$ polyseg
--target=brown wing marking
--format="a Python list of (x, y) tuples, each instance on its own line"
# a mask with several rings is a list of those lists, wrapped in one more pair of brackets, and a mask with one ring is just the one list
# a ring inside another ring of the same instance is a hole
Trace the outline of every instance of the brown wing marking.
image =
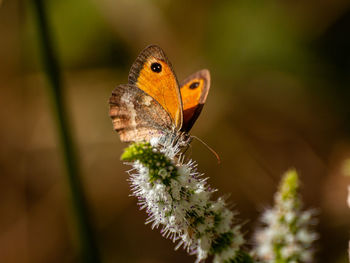
[(173, 123), (169, 115), (156, 100), (138, 88), (132, 85), (127, 84), (125, 85), (120, 85), (113, 91), (109, 101), (110, 107), (109, 115), (112, 119), (114, 129), (119, 133), (121, 141), (125, 142), (142, 141), (149, 141), (151, 137), (156, 137), (171, 131)]

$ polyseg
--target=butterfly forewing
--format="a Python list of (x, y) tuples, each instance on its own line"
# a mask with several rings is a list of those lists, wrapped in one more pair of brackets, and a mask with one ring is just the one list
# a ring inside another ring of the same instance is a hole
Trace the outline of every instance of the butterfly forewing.
[(182, 125), (182, 119), (183, 117), (181, 96), (177, 79), (173, 71), (171, 64), (160, 47), (153, 45), (143, 50), (134, 63), (131, 68), (129, 76), (129, 83), (139, 88), (152, 97), (168, 112), (172, 119), (176, 128), (180, 129)]

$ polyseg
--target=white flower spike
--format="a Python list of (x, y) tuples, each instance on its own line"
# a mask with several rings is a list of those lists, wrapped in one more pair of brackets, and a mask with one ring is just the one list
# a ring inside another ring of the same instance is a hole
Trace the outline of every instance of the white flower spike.
[(215, 190), (210, 188), (202, 174), (197, 171), (197, 163), (191, 160), (185, 162), (180, 150), (180, 143), (178, 138), (161, 137), (151, 139), (150, 143), (135, 143), (128, 147), (122, 156), (122, 160), (132, 163), (133, 169), (129, 172), (133, 195), (138, 198), (140, 207), (146, 210), (149, 216), (146, 223), (151, 223), (153, 228), (161, 227), (161, 234), (177, 243), (175, 250), (182, 246), (191, 254), (197, 255), (197, 262), (203, 262), (209, 255), (213, 255), (215, 263), (234, 262), (253, 262), (249, 255), (241, 250), (241, 246), (244, 242), (240, 229), (240, 225), (234, 225), (234, 213), (228, 209), (222, 197), (213, 202), (210, 197)]

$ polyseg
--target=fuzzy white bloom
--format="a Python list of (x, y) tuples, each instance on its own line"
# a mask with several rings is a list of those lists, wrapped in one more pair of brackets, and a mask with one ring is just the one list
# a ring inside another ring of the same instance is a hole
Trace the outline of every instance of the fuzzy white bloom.
[(152, 224), (152, 228), (161, 227), (161, 232), (163, 236), (170, 238), (177, 243), (176, 249), (182, 246), (191, 254), (195, 254), (197, 258), (196, 262), (202, 262), (210, 255), (214, 255), (214, 263), (226, 262), (234, 259), (244, 241), (239, 225), (233, 225), (234, 213), (227, 208), (222, 198), (212, 202), (211, 195), (215, 190), (210, 188), (202, 174), (198, 173), (196, 163), (190, 159), (186, 161), (180, 150), (181, 139), (165, 137), (151, 138), (150, 144), (144, 143), (140, 146), (136, 144), (130, 146), (124, 154), (123, 160), (132, 161), (133, 169), (129, 171), (133, 195), (138, 198), (140, 207), (146, 210), (149, 216), (146, 222)]
[(279, 189), (275, 196), (275, 203), (274, 207), (265, 211), (262, 216), (261, 220), (263, 227), (257, 230), (254, 237), (256, 245), (254, 252), (257, 258), (264, 262), (272, 263), (277, 262), (310, 262), (312, 259), (312, 244), (317, 238), (317, 234), (310, 230), (310, 226), (315, 222), (312, 219), (313, 212), (311, 210), (307, 211), (302, 211), (300, 201), (298, 194), (298, 180), (297, 173), (293, 170), (286, 173)]

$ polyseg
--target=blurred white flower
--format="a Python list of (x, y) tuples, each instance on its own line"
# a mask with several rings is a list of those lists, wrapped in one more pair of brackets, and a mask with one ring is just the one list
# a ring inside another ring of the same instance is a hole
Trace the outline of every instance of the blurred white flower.
[(254, 249), (254, 253), (257, 258), (263, 262), (273, 263), (278, 262), (284, 262), (289, 263), (296, 262), (300, 263), (307, 262), (311, 262), (313, 253), (311, 246), (313, 242), (317, 239), (317, 234), (310, 230), (310, 227), (313, 223), (311, 211), (301, 211), (301, 201), (298, 195), (298, 189), (299, 185), (297, 173), (293, 170), (287, 172), (284, 177), (278, 191), (275, 196), (275, 202), (274, 207), (265, 211), (261, 217), (262, 227), (256, 231), (254, 238), (256, 246)]

